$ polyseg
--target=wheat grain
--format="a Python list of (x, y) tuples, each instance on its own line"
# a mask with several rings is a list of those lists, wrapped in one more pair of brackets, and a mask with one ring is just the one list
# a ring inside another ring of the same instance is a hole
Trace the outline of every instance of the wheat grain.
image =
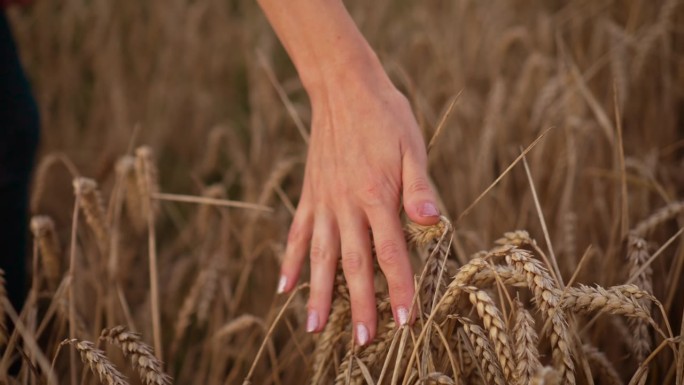
[(101, 334), (101, 338), (105, 339), (110, 343), (119, 347), (122, 351), (125, 357), (129, 359), (134, 368), (139, 372), (141, 379), (145, 385), (164, 385), (171, 384), (171, 377), (164, 373), (161, 362), (155, 356), (151, 347), (142, 341), (139, 334), (130, 332), (124, 326), (117, 326), (110, 329), (104, 329)]

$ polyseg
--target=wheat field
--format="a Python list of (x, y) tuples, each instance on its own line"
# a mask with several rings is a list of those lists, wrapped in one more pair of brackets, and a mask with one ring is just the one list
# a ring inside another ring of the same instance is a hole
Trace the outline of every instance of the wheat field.
[(684, 1), (630, 0), (348, 1), (347, 6), (395, 83), (409, 97), (429, 147), (429, 171), (440, 198), (442, 221), (431, 228), (404, 222), (415, 273), (417, 322), (409, 328), (395, 326), (381, 272), (377, 271), (378, 334), (373, 342), (361, 348), (353, 345), (346, 282), (339, 273), (329, 322), (322, 334), (306, 334), (307, 273), (291, 296), (275, 295), (281, 254), (302, 184), (306, 146), (299, 132), (311, 121), (308, 100), (295, 71), (253, 0), (150, 0), (145, 2), (93, 0), (40, 0), (28, 9), (11, 9), (10, 18), (41, 110), (42, 142), (31, 195), (33, 247), (31, 287), (24, 309), (13, 309), (0, 289), (0, 384), (496, 384), (684, 384), (684, 276)]

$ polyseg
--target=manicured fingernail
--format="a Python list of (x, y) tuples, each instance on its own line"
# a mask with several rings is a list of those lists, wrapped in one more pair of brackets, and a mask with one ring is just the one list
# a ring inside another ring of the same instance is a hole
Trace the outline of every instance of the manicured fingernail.
[(367, 328), (362, 323), (358, 323), (356, 326), (356, 336), (358, 344), (361, 346), (365, 345), (368, 342), (369, 338), (369, 333)]
[(277, 293), (279, 294), (284, 293), (287, 282), (287, 277), (283, 276), (280, 276), (277, 288)]
[(439, 215), (439, 212), (436, 206), (432, 203), (428, 202), (429, 203), (424, 203), (421, 207), (419, 212), (422, 217), (434, 217)]
[(307, 317), (306, 327), (306, 331), (310, 333), (314, 331), (318, 328), (319, 320), (317, 311), (313, 310), (310, 310)]
[(408, 320), (408, 315), (409, 317), (408, 310), (404, 307), (398, 307), (396, 313), (397, 311), (397, 316), (399, 323), (400, 326), (403, 326), (407, 324)]

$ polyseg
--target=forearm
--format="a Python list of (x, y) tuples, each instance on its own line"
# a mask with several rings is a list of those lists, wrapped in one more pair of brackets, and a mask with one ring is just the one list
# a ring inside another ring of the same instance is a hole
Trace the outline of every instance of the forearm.
[(367, 76), (372, 81), (379, 80), (389, 83), (377, 57), (357, 27), (340, 0), (259, 0), (260, 5), (296, 67), (303, 84), (312, 99), (338, 85), (358, 82)]

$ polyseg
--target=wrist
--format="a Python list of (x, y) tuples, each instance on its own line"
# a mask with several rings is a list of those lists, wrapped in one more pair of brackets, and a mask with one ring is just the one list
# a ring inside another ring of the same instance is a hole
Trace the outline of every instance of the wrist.
[(362, 98), (370, 93), (375, 94), (380, 94), (396, 90), (375, 53), (365, 41), (356, 47), (336, 49), (335, 53), (316, 63), (316, 67), (309, 70), (300, 70), (300, 77), (314, 107), (322, 103), (326, 103), (331, 99), (331, 95), (348, 95), (355, 98)]

